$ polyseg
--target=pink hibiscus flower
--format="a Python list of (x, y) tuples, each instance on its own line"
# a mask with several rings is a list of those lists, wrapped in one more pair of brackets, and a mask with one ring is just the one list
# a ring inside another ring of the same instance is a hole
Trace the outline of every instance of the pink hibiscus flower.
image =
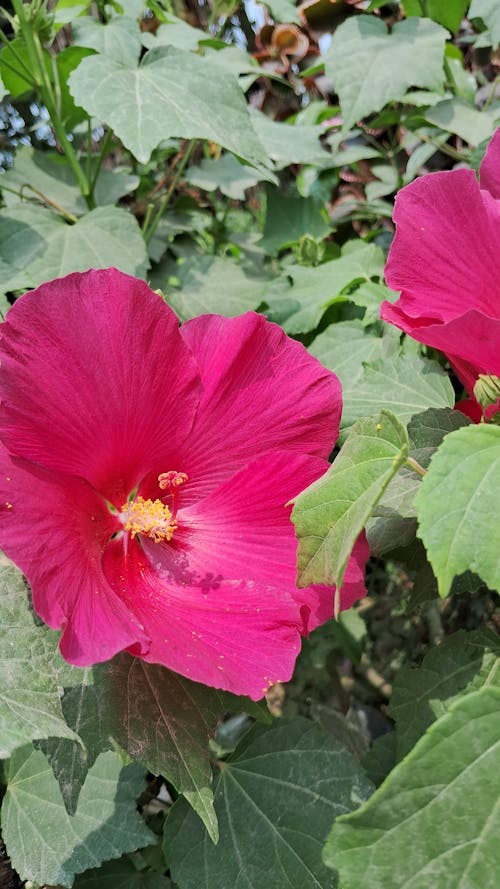
[[(49, 627), (62, 628), (61, 653), (71, 663), (84, 666), (104, 660), (123, 650), (204, 683), (258, 699), (273, 682), (290, 678), (303, 635), (333, 614), (333, 590), (319, 587), (298, 590), (295, 585), (296, 542), (286, 503), (327, 469), (326, 459), (337, 436), (341, 410), (340, 381), (275, 325), (253, 312), (234, 319), (206, 315), (179, 326), (173, 311), (144, 283), (112, 269), (72, 275), (42, 286), (18, 299), (0, 330), (1, 380), (0, 545), (25, 573), (31, 585), (35, 609)], [(363, 594), (363, 567), (368, 554), (365, 539), (358, 542), (342, 592), (343, 608)]]
[(396, 232), (386, 267), (386, 280), (391, 288), (403, 291), (397, 303), (383, 302), (380, 317), (402, 329), (414, 339), (444, 352), (470, 395), (479, 374), (500, 375), (500, 132), (498, 129), (489, 145), (480, 169), (479, 184), (472, 169), (462, 169), (425, 175), (403, 189), (397, 196), (394, 217)]

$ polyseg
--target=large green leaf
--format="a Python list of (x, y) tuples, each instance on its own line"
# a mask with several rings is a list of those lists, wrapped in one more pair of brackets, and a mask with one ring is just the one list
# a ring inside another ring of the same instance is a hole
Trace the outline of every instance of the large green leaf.
[(52, 736), (72, 739), (76, 749), (81, 750), (81, 742), (65, 721), (61, 707), (61, 691), (54, 663), (58, 640), (57, 635), (44, 626), (36, 623), (28, 602), (27, 591), (21, 574), (2, 557), (0, 568), (0, 740), (0, 757), (6, 758), (17, 748), (34, 739), (48, 738)]
[(262, 177), (256, 170), (242, 164), (232, 154), (226, 153), (217, 159), (204, 158), (199, 165), (190, 167), (186, 180), (197, 187), (207, 191), (214, 191), (218, 189), (227, 196), (235, 200), (244, 200), (246, 190), (256, 185)]
[(389, 712), (397, 726), (397, 746), (398, 758), (404, 757), (412, 748), (418, 739), (433, 722), (444, 714), (461, 696), (491, 685), (500, 688), (500, 642), (491, 632), (483, 631), (468, 632), (460, 630), (429, 651), (419, 669), (405, 667), (397, 674), (392, 693)]
[(409, 447), (407, 432), (394, 415), (383, 410), (378, 417), (358, 420), (329, 471), (320, 479), (295, 498), (292, 519), (299, 542), (297, 583), (302, 588), (314, 583), (336, 584), (337, 588), (336, 599), (336, 611), (339, 604), (338, 597), (348, 559), (356, 540), (377, 503), (390, 481), (408, 457)]
[(119, 858), (125, 853), (155, 842), (155, 837), (144, 824), (136, 809), (136, 799), (145, 787), (145, 770), (136, 764), (124, 767), (118, 755), (110, 752), (101, 755), (89, 774), (82, 791), (77, 814), (69, 816), (64, 806), (57, 783), (43, 753), (24, 746), (14, 753), (6, 770), (7, 789), (2, 806), (2, 833), (13, 866), (22, 878), (41, 884), (72, 886), (75, 875), (112, 858)]
[(234, 754), (221, 763), (215, 783), (215, 804), (220, 824), (220, 841), (216, 847), (211, 843), (201, 825), (182, 801), (176, 803), (166, 822), (165, 849), (173, 879), (181, 889), (232, 889), (243, 886), (247, 889), (330, 889), (333, 880), (321, 861), (321, 846), (333, 818), (354, 808), (369, 796), (372, 787), (354, 758), (332, 737), (309, 721), (298, 719), (291, 722), (279, 722), (270, 728), (255, 727), (246, 735)]
[(150, 664), (124, 654), (116, 657), (99, 670), (99, 683), (107, 703), (110, 732), (128, 754), (140, 760), (155, 774), (163, 774), (189, 802), (203, 820), (213, 839), (217, 838), (217, 820), (213, 809), (208, 741), (213, 734), (226, 706), (216, 690), (195, 683), (158, 665)]
[(475, 146), (488, 139), (493, 135), (500, 115), (499, 109), (491, 108), (480, 111), (461, 98), (457, 97), (452, 99), (445, 99), (424, 112), (425, 119), (436, 127), (459, 136), (470, 144)]
[(359, 417), (366, 416), (384, 407), (392, 411), (406, 425), (415, 414), (421, 413), (429, 408), (452, 408), (455, 401), (454, 391), (448, 376), (437, 363), (423, 358), (417, 355), (403, 355), (389, 357), (366, 364), (363, 374), (344, 409), (343, 422), (344, 427), (350, 426)]
[(68, 813), (72, 815), (76, 812), (79, 795), (88, 773), (99, 755), (113, 746), (108, 715), (108, 704), (95, 681), (95, 673), (91, 668), (81, 669), (72, 667), (60, 659), (58, 671), (61, 685), (65, 687), (62, 701), (63, 714), (68, 726), (74, 729), (82, 739), (84, 744), (83, 748), (74, 742), (64, 738), (53, 737), (46, 741), (38, 742), (37, 746), (44, 752), (58, 781), (63, 800)]
[(141, 47), (141, 34), (138, 22), (133, 18), (125, 16), (117, 16), (108, 23), (104, 25), (89, 16), (78, 19), (73, 25), (73, 32), (75, 45), (93, 49), (127, 66), (138, 58)]
[(126, 65), (103, 55), (87, 57), (70, 77), (69, 86), (76, 102), (88, 112), (109, 125), (127, 148), (142, 162), (147, 162), (152, 152), (162, 140), (174, 137), (208, 139), (222, 145), (243, 158), (257, 165), (267, 163), (267, 155), (254, 132), (244, 97), (236, 79), (208, 59), (173, 47), (160, 47), (147, 53), (139, 66), (130, 63)]
[(385, 23), (373, 16), (352, 17), (336, 29), (330, 47), (325, 55), (325, 73), (332, 79), (341, 102), (344, 125), (347, 129), (367, 115), (380, 110), (390, 101), (402, 99), (410, 86), (424, 87), (430, 90), (440, 90), (444, 82), (443, 57), (447, 31), (429, 19), (413, 18), (395, 24), (389, 36)]
[(457, 32), (462, 20), (467, 11), (469, 0), (427, 0), (424, 7), (424, 13), (453, 33)]
[(364, 363), (378, 360), (397, 351), (399, 347), (399, 337), (394, 335), (392, 327), (386, 326), (383, 337), (367, 331), (361, 320), (339, 322), (329, 325), (326, 330), (317, 336), (309, 347), (309, 351), (320, 360), (323, 365), (335, 372), (342, 384), (343, 414), (341, 429), (345, 426), (344, 416), (352, 416), (350, 405), (351, 394), (356, 393), (358, 384), (364, 375)]
[(498, 555), (498, 530), (500, 523), (500, 427), (492, 425), (472, 425), (449, 433), (433, 457), (416, 499), (419, 523), (419, 534), (425, 546), (438, 583), (440, 595), (447, 596), (455, 576), (469, 570), (475, 573), (493, 589), (500, 590), (500, 561)]
[(325, 849), (325, 862), (339, 871), (342, 889), (359, 889), (363, 886), (390, 889), (498, 889), (498, 836), (500, 829), (497, 776), (500, 769), (500, 689), (486, 688), (458, 700), (448, 713), (432, 725), (405, 760), (397, 766), (365, 805), (353, 814), (337, 819)]
[(468, 14), (469, 19), (481, 18), (486, 26), (489, 30), (494, 46), (500, 45), (500, 6), (496, 0), (472, 0)]
[(328, 154), (323, 148), (319, 140), (324, 131), (323, 127), (316, 125), (293, 125), (274, 120), (256, 109), (252, 109), (251, 114), (252, 123), (256, 132), (268, 155), (274, 162), (276, 169), (281, 169), (294, 163), (307, 164), (313, 164), (328, 160)]
[(24, 289), (75, 271), (114, 266), (127, 273), (141, 277), (145, 276), (148, 263), (146, 249), (136, 219), (126, 210), (114, 207), (97, 208), (84, 216), (75, 224), (69, 224), (59, 215), (42, 207), (21, 204), (0, 211), (0, 259), (6, 263), (5, 273), (0, 277), (0, 291)]
[[(308, 332), (317, 326), (327, 308), (338, 299), (345, 301), (350, 298), (344, 291), (354, 282), (369, 281), (371, 277), (380, 275), (383, 267), (383, 255), (377, 246), (361, 242), (358, 249), (344, 252), (342, 256), (313, 268), (296, 265), (288, 265), (282, 276), (270, 285), (264, 299), (273, 313), (279, 313), (280, 322), (287, 333), (291, 335)], [(282, 234), (286, 233), (285, 218), (283, 217)], [(371, 413), (371, 409), (364, 413)]]
[(183, 321), (203, 313), (216, 313), (231, 317), (258, 307), (262, 301), (268, 284), (266, 280), (248, 276), (240, 265), (230, 258), (202, 256), (180, 267), (182, 287), (176, 290), (166, 283), (164, 289), (166, 298)]

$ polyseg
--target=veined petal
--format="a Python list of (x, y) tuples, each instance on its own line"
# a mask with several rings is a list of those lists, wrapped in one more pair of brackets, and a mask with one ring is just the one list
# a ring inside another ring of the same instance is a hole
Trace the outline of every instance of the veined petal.
[[(290, 518), (291, 508), (288, 502), (327, 470), (329, 464), (324, 459), (279, 451), (258, 458), (202, 500), (178, 513), (179, 526), (169, 546), (159, 546), (144, 538), (142, 545), (150, 563), (156, 571), (172, 583), (208, 589), (227, 580), (241, 580), (248, 578), (265, 587), (278, 587), (294, 598), (302, 610), (304, 634), (333, 616), (335, 588), (317, 585), (302, 589), (296, 588), (296, 563), (297, 543)], [(346, 608), (365, 593), (364, 570), (369, 553), (364, 536), (350, 561), (342, 593), (341, 607)]]
[(121, 545), (114, 541), (105, 553), (104, 568), (108, 581), (137, 616), (151, 640), (149, 651), (141, 656), (147, 661), (161, 664), (191, 679), (218, 688), (260, 699), (272, 683), (290, 679), (300, 647), (301, 618), (299, 606), (281, 590), (255, 582), (223, 579), (205, 587), (187, 582), (183, 585), (173, 583), (169, 576), (152, 567), (135, 539), (130, 542), (126, 557)]
[(116, 520), (95, 492), (82, 480), (48, 471), (11, 455), (0, 444), (0, 548), (21, 568), (31, 585), (35, 610), (50, 627), (63, 630), (60, 646), (63, 656), (71, 663), (82, 666), (109, 659), (120, 650), (134, 646), (144, 652), (148, 646), (148, 641), (142, 627), (134, 615), (113, 592), (102, 573), (102, 552), (116, 526)]
[[(428, 174), (400, 191), (396, 200), (394, 216), (396, 232), (386, 267), (386, 280), (391, 288), (402, 291), (401, 298), (394, 304), (382, 303), (381, 316), (416, 337), (421, 328), (449, 322), (467, 312), (473, 311), (488, 318), (500, 316), (500, 301), (497, 294), (500, 269), (498, 246), (500, 238), (500, 204), (481, 191), (472, 170), (461, 169), (448, 172)], [(469, 338), (465, 328), (462, 336)]]
[(280, 328), (253, 312), (231, 319), (215, 316), (202, 316), (184, 324), (181, 333), (197, 361), (203, 389), (193, 431), (183, 450), (183, 464), (178, 468), (189, 474), (190, 482), (184, 490), (184, 503), (203, 497), (248, 463), (250, 459), (277, 448), (327, 458), (337, 438), (342, 406), (340, 382), (334, 374), (326, 369), (298, 343), (288, 338)]
[(198, 398), (198, 373), (189, 349), (179, 334), (177, 316), (146, 284), (114, 269), (77, 274), (45, 284), (20, 298), (10, 310), (0, 332), (1, 381), (0, 436), (10, 451), (48, 468), (83, 477), (120, 507), (124, 498), (156, 462), (168, 466), (175, 462), (178, 447), (190, 432)]

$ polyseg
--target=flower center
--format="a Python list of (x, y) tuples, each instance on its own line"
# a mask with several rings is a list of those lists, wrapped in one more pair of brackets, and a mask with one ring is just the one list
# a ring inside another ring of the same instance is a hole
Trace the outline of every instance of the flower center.
[(163, 504), (161, 500), (145, 499), (139, 496), (130, 504), (125, 506), (123, 512), (125, 530), (130, 532), (132, 539), (138, 534), (145, 534), (157, 543), (163, 541), (170, 541), (177, 526), (177, 522), (173, 517), (169, 507)]
[(187, 474), (174, 471), (159, 474), (158, 481), (160, 489), (167, 490), (171, 497), (171, 508), (158, 499), (145, 499), (141, 496), (137, 496), (122, 507), (121, 520), (124, 530), (130, 532), (133, 540), (138, 533), (149, 537), (156, 543), (171, 540), (178, 525), (176, 518), (178, 489), (188, 478)]

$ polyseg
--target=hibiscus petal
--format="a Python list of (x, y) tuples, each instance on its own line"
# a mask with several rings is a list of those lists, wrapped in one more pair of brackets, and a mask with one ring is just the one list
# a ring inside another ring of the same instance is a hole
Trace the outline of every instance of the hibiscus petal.
[(500, 199), (500, 129), (497, 130), (489, 143), (484, 157), (480, 167), (480, 182), (481, 188), (489, 192), (493, 198)]
[[(202, 500), (178, 513), (179, 526), (170, 545), (159, 547), (151, 541), (144, 540), (143, 547), (152, 565), (173, 583), (207, 587), (222, 580), (247, 578), (270, 587), (281, 587), (303, 607), (304, 633), (333, 616), (334, 588), (316, 585), (300, 590), (296, 588), (297, 543), (290, 518), (291, 508), (288, 502), (326, 471), (330, 465), (321, 458), (299, 455), (285, 451), (277, 451), (258, 458)], [(342, 594), (342, 608), (348, 607), (365, 592), (364, 571), (368, 550), (366, 542), (359, 544), (349, 566)]]
[(125, 498), (156, 461), (169, 468), (169, 456), (189, 434), (198, 398), (196, 366), (188, 348), (179, 334), (177, 318), (168, 306), (142, 282), (113, 269), (71, 275), (43, 286), (21, 297), (9, 312), (0, 335), (0, 352), (2, 360), (0, 430), (1, 438), (11, 451), (49, 468), (83, 477), (121, 508)]
[(42, 619), (52, 628), (64, 630), (60, 645), (63, 656), (71, 663), (82, 666), (109, 659), (116, 653), (135, 644), (145, 651), (148, 646), (148, 641), (137, 619), (113, 592), (103, 574), (101, 565), (103, 548), (116, 527), (116, 520), (91, 488), (80, 479), (62, 476), (31, 464), (21, 458), (13, 457), (0, 444), (0, 546), (25, 574), (32, 587), (34, 607)]
[(113, 542), (105, 554), (104, 569), (109, 582), (133, 610), (151, 638), (151, 645), (143, 660), (161, 664), (193, 680), (259, 700), (273, 682), (289, 680), (300, 646), (301, 615), (297, 604), (281, 590), (248, 581), (226, 581), (214, 582), (211, 589), (189, 584), (177, 585), (170, 578), (152, 567), (136, 540), (130, 542), (126, 558), (120, 543)]
[(326, 458), (337, 439), (342, 405), (340, 383), (335, 375), (326, 369), (298, 343), (288, 338), (280, 328), (253, 312), (231, 319), (215, 316), (202, 316), (186, 323), (181, 329), (183, 337), (192, 350), (199, 367), (203, 388), (193, 432), (183, 450), (183, 465), (176, 468), (189, 474), (190, 484), (185, 490), (185, 498), (196, 499), (208, 493), (248, 463), (249, 459), (278, 448)]
[[(397, 196), (394, 217), (397, 229), (386, 267), (386, 281), (392, 289), (404, 291), (396, 303), (383, 302), (380, 316), (423, 341), (422, 327), (428, 327), (437, 322), (448, 322), (472, 310), (485, 316), (496, 315), (496, 310), (492, 308), (492, 295), (497, 293), (500, 265), (498, 253), (500, 234), (500, 205), (481, 192), (472, 169), (430, 174), (403, 189)], [(470, 337), (466, 326), (463, 331), (463, 339)], [(453, 350), (438, 346), (448, 353)]]

